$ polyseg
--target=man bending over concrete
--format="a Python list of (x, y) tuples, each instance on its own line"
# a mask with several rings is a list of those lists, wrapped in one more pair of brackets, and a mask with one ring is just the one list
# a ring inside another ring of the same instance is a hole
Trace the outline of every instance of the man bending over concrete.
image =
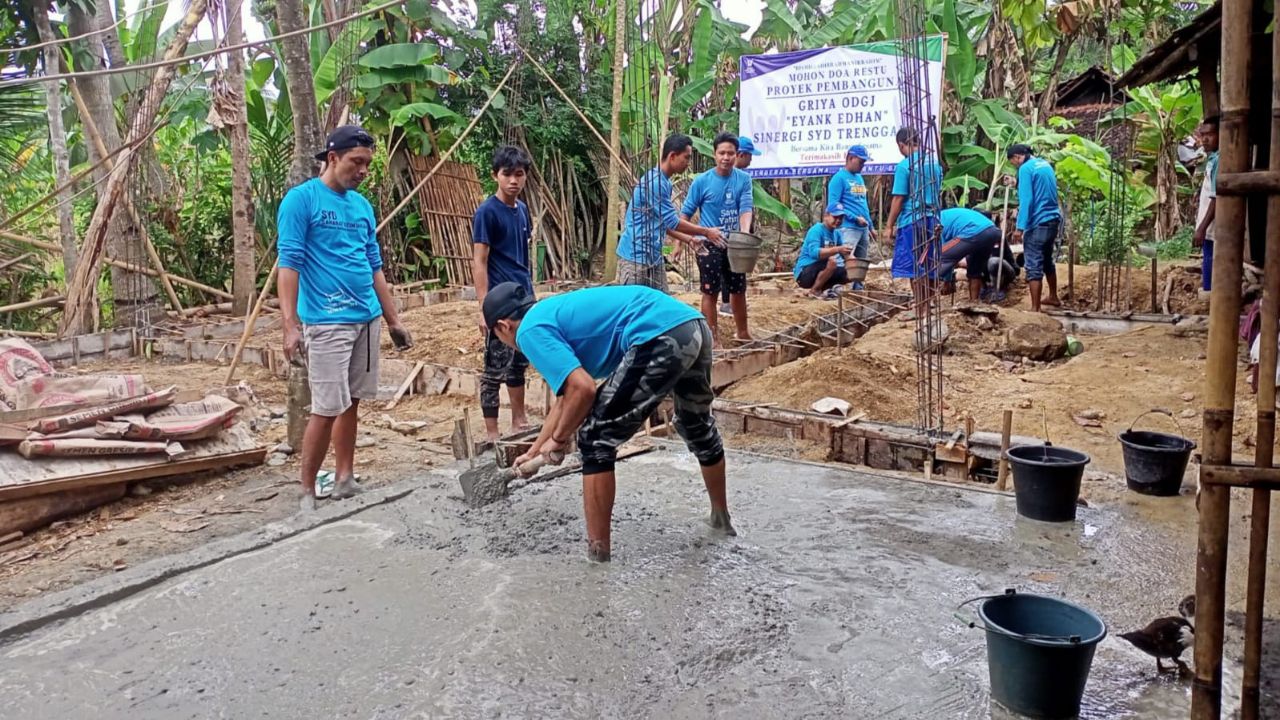
[[(618, 447), (631, 438), (667, 395), (674, 395), (676, 429), (698, 461), (711, 504), (710, 525), (727, 535), (736, 535), (727, 509), (724, 450), (710, 410), (715, 396), (711, 386), (712, 338), (708, 323), (692, 308), (656, 290), (640, 286), (618, 286), (583, 289), (538, 301), (517, 283), (503, 283), (491, 289), (484, 302), (485, 320), (503, 342), (522, 351), (558, 396), (530, 450), (515, 461), (518, 466), (542, 454), (550, 464), (558, 463), (574, 432), (583, 461), (583, 494), (589, 559), (608, 562), (611, 553), (610, 530), (616, 485), (614, 469)], [(595, 380), (607, 378), (597, 389)]]
[(966, 208), (951, 208), (940, 211), (941, 233), (941, 257), (937, 273), (941, 278), (954, 270), (961, 260), (965, 260), (968, 283), (968, 299), (974, 302), (979, 301), (987, 275), (988, 261), (993, 252), (999, 253), (1000, 232), (992, 220), (979, 211)]
[(375, 398), (378, 384), (380, 323), (385, 316), (390, 336), (398, 348), (410, 346), (409, 332), (402, 326), (383, 270), (372, 205), (356, 190), (368, 174), (374, 140), (365, 130), (355, 126), (340, 126), (329, 135), (326, 149), (315, 156), (324, 162), (322, 174), (289, 190), (278, 209), (279, 287), (286, 359), (305, 358), (312, 398), (311, 413), (304, 436), (301, 460), (302, 510), (315, 510), (315, 480), (332, 438), (336, 460), (336, 484), (331, 496), (340, 499), (364, 491), (356, 482), (353, 470), (359, 400)]

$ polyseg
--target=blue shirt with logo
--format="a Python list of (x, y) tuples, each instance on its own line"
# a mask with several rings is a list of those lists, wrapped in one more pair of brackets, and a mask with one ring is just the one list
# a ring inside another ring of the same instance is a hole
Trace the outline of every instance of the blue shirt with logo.
[(955, 238), (971, 238), (988, 229), (995, 227), (995, 223), (978, 211), (966, 208), (949, 208), (941, 211), (940, 215), (941, 231), (941, 240), (944, 244)]
[(363, 196), (354, 190), (339, 192), (332, 189), (319, 178), (313, 178), (291, 189), (280, 203), (277, 216), (279, 266), (297, 271), (299, 275), (297, 310), (300, 321), (309, 325), (367, 323), (383, 313), (373, 285), (373, 274), (383, 266), (375, 231), (376, 225), (373, 208)]
[(853, 219), (860, 216), (866, 220), (866, 228), (874, 227), (872, 216), (867, 200), (867, 189), (861, 174), (851, 172), (846, 169), (841, 169), (832, 176), (828, 183), (827, 204), (839, 203), (845, 213), (842, 227), (849, 228), (864, 227)]
[(672, 200), (672, 184), (660, 168), (655, 167), (645, 174), (634, 189), (631, 202), (627, 210), (623, 233), (619, 240), (617, 254), (620, 258), (644, 265), (656, 265), (662, 261), (662, 247), (667, 231), (676, 229), (679, 222)]
[[(829, 229), (822, 223), (815, 223), (807, 232), (793, 271), (794, 277), (798, 279), (805, 268), (821, 260), (820, 249), (837, 246), (840, 242), (834, 230)], [(843, 267), (844, 259), (842, 255), (836, 254), (837, 266)]]
[(532, 293), (532, 282), (529, 255), (529, 244), (531, 233), (531, 221), (528, 209), (524, 202), (517, 200), (514, 207), (507, 205), (495, 196), (491, 196), (478, 207), (472, 220), (473, 243), (488, 245), (490, 249), (487, 263), (488, 287), (492, 288), (502, 282), (514, 282), (523, 286)]
[(1036, 157), (1030, 157), (1019, 167), (1017, 177), (1019, 208), (1016, 229), (1024, 231), (1061, 218), (1059, 207), (1056, 175), (1051, 164), (1046, 160)]
[(555, 392), (559, 395), (569, 375), (580, 366), (596, 379), (607, 377), (618, 367), (624, 355), (631, 347), (642, 344), (679, 325), (702, 316), (696, 309), (659, 291), (642, 286), (628, 285), (587, 288), (543, 299), (529, 309), (518, 328), (516, 336), (517, 346)]
[[(892, 195), (906, 196), (897, 221), (898, 227), (904, 227), (913, 223), (917, 217), (936, 217), (942, 177), (941, 167), (933, 156), (921, 150), (917, 150), (898, 163), (895, 168)], [(923, 202), (923, 207), (917, 207), (917, 194)]]
[(734, 167), (728, 176), (720, 176), (714, 168), (695, 177), (688, 190), (680, 213), (690, 219), (695, 212), (699, 212), (699, 224), (705, 227), (718, 227), (726, 233), (741, 230), (739, 219), (742, 214), (753, 211), (753, 194), (751, 177), (745, 172)]

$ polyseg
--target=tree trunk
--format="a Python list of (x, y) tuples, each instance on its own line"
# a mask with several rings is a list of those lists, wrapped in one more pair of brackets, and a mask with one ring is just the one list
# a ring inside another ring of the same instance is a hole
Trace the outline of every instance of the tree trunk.
[(1060, 39), (1057, 48), (1057, 53), (1045, 88), (1040, 97), (1038, 118), (1042, 122), (1049, 117), (1051, 111), (1056, 103), (1056, 95), (1062, 69), (1069, 53), (1078, 35), (1073, 32)]
[[(127, 65), (127, 60), (119, 39), (118, 31), (114, 29), (99, 35), (111, 67), (121, 67)], [(98, 0), (96, 4), (95, 17), (98, 28), (108, 28), (113, 26), (117, 20), (112, 13), (113, 3), (108, 0)]]
[[(77, 256), (77, 250), (70, 182), (69, 157), (66, 142), (66, 135), (62, 120), (62, 100), (58, 81), (49, 81), (45, 86), (51, 152), (53, 159), (55, 179), (59, 187), (64, 188), (57, 195), (57, 211), (64, 266), (64, 277), (70, 277), (74, 274)], [(41, 42), (53, 42), (55, 38), (49, 21), (47, 4), (38, 0), (31, 3), (31, 10)], [(44, 73), (53, 74), (60, 72), (59, 52), (56, 45), (48, 45), (43, 50)]]
[[(127, 147), (115, 159), (114, 166), (100, 195), (99, 202), (90, 221), (75, 274), (67, 283), (67, 298), (63, 316), (59, 324), (59, 335), (83, 333), (88, 326), (90, 302), (97, 275), (100, 269), (110, 222), (117, 204), (121, 198), (136, 155), (135, 151)], [(148, 87), (139, 113), (131, 120), (128, 138), (130, 146), (136, 143), (149, 131), (176, 71), (176, 65), (169, 64), (158, 69)], [(165, 61), (177, 60), (185, 51), (190, 37), (203, 18), (207, 7), (207, 0), (190, 0), (186, 14), (164, 56)]]
[(1177, 199), (1176, 140), (1163, 143), (1158, 153), (1156, 171), (1157, 208), (1155, 233), (1157, 243), (1169, 239), (1181, 224), (1181, 215)]
[[(84, 105), (82, 123), (88, 155), (96, 162), (120, 148), (122, 141), (117, 121), (109, 76), (76, 77), (69, 88), (78, 93)], [(154, 305), (158, 292), (151, 277), (112, 265), (110, 274), (116, 324), (140, 324), (139, 311)], [(148, 265), (138, 230), (123, 213), (112, 218), (107, 235), (107, 249), (112, 256), (138, 266)], [(77, 44), (76, 70), (87, 71), (99, 69), (109, 64), (102, 38), (113, 33), (98, 33)], [(100, 29), (98, 18), (72, 3), (68, 5), (68, 28), (71, 35), (80, 35)], [(104, 164), (93, 173), (97, 189), (96, 195), (99, 205), (104, 201), (106, 181), (110, 173), (109, 164)], [(87, 322), (77, 332), (87, 332), (92, 324)], [(67, 273), (68, 286), (76, 273)], [(82, 249), (77, 259), (77, 265), (84, 254)], [(94, 141), (95, 131), (101, 147)]]
[[(320, 123), (311, 64), (308, 37), (302, 35), (280, 40), (281, 57), (287, 81), (294, 133), (293, 157), (288, 180), (289, 188), (316, 176), (317, 166), (314, 154), (323, 149), (324, 138)], [(282, 34), (310, 27), (301, 0), (277, 0), (275, 6), (276, 24)]]
[(609, 283), (617, 276), (617, 249), (624, 203), (619, 185), (621, 170), (619, 158), (621, 151), (620, 111), (622, 103), (625, 57), (626, 21), (626, 0), (614, 0), (615, 8), (614, 58), (610, 134), (611, 151), (606, 189), (607, 205), (606, 217), (605, 262), (604, 280)]
[[(233, 287), (233, 314), (247, 315), (256, 295), (255, 235), (253, 219), (254, 212), (251, 185), (250, 146), (247, 126), (243, 51), (228, 53), (226, 73), (221, 82), (215, 103), (230, 135), (232, 175)], [(242, 10), (239, 4), (222, 8), (226, 43), (233, 46), (243, 42)]]

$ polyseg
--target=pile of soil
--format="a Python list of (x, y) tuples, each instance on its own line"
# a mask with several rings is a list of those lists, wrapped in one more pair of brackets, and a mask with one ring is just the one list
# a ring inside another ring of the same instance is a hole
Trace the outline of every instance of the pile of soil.
[[(1092, 454), (1094, 469), (1123, 472), (1123, 458), (1115, 436), (1141, 414), (1156, 407), (1173, 411), (1176, 421), (1153, 414), (1142, 419), (1138, 426), (1181, 434), (1199, 441), (1204, 369), (1204, 337), (1179, 337), (1164, 327), (1147, 327), (1116, 335), (1080, 337), (1085, 349), (1080, 355), (1047, 363), (1028, 361), (1013, 362), (1004, 358), (1004, 331), (1012, 324), (1037, 321), (1034, 315), (1014, 308), (1002, 308), (993, 329), (982, 330), (977, 319), (952, 310), (943, 315), (951, 333), (943, 359), (945, 412), (948, 427), (958, 427), (970, 413), (981, 430), (998, 431), (1003, 410), (1014, 410), (1013, 433), (1039, 437)], [(829, 348), (739, 382), (723, 393), (726, 398), (743, 401), (771, 401), (789, 409), (807, 410), (814, 401), (826, 396), (840, 397), (873, 420), (914, 424), (917, 413), (916, 357), (912, 347), (915, 323), (896, 320), (877, 326), (842, 352)], [(1256, 404), (1242, 371), (1237, 387), (1236, 450), (1244, 455), (1252, 454)]]

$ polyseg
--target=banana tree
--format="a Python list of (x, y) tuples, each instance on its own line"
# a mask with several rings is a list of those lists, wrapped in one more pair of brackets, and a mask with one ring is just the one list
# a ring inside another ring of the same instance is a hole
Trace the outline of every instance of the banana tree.
[(1183, 84), (1161, 88), (1150, 86), (1133, 89), (1130, 93), (1131, 101), (1116, 109), (1108, 119), (1110, 123), (1130, 122), (1135, 125), (1137, 132), (1134, 149), (1143, 168), (1154, 175), (1155, 200), (1157, 205), (1155, 231), (1158, 242), (1170, 237), (1183, 222), (1178, 194), (1179, 172), (1185, 172), (1177, 161), (1176, 149), (1179, 143), (1194, 131), (1200, 119), (1202, 105), (1199, 92)]

